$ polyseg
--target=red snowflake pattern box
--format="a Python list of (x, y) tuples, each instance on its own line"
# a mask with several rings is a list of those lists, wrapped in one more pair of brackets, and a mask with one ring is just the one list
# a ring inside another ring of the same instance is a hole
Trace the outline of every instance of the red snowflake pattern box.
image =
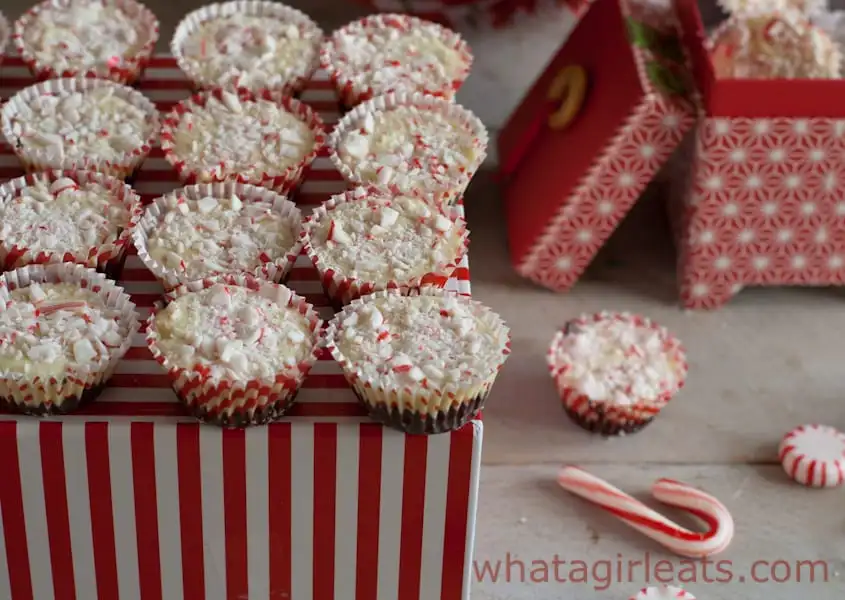
[(721, 306), (745, 286), (788, 285), (845, 285), (845, 86), (845, 79), (765, 80), (717, 79), (704, 43), (705, 35), (697, 0), (676, 0), (678, 16), (683, 28), (685, 45), (690, 51), (697, 86), (702, 96), (702, 112), (695, 143), (691, 143), (683, 165), (688, 172), (684, 188), (673, 194), (671, 208), (677, 240), (681, 304), (691, 309), (712, 309)]
[(695, 106), (689, 99), (692, 87), (675, 17), (670, 6), (624, 0), (596, 0), (528, 93), (499, 136), (498, 149), (504, 192), (511, 259), (518, 273), (552, 290), (563, 291), (572, 286), (695, 122)]
[[(46, 419), (0, 415), (0, 599), (19, 600), (283, 600), (464, 600), (468, 595), (482, 431), (480, 419), (453, 433), (433, 436), (407, 436), (370, 421), (330, 356), (324, 354), (314, 367), (288, 417), (272, 425), (241, 430), (224, 430), (192, 420), (178, 403), (163, 372), (150, 355), (141, 332), (101, 397), (74, 414)], [(189, 95), (188, 86), (170, 57), (154, 57), (138, 87), (164, 111)], [(306, 211), (345, 187), (327, 157), (319, 157), (295, 199)], [(121, 281), (145, 318), (163, 290), (135, 255), (128, 257)], [(147, 201), (178, 186), (176, 177), (156, 147), (133, 183)], [(294, 266), (290, 285), (329, 317), (331, 313), (312, 264), (303, 256)], [(318, 73), (303, 97), (333, 123), (338, 103), (329, 81)], [(33, 81), (21, 62), (9, 56), (0, 70), (0, 93), (4, 98)], [(0, 144), (0, 181), (22, 174), (10, 148)], [(466, 262), (447, 286), (465, 295), (470, 293)]]

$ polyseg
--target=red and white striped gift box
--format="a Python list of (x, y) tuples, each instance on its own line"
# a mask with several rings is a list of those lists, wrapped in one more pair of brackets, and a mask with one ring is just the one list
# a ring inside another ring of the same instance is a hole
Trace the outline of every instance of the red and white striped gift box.
[[(427, 437), (404, 435), (370, 422), (333, 361), (325, 354), (314, 368), (287, 419), (274, 425), (246, 430), (223, 430), (197, 423), (178, 405), (164, 374), (150, 356), (141, 332), (101, 398), (73, 415), (43, 419), (0, 414), (0, 598), (15, 600), (237, 600), (283, 599), (294, 600), (456, 600), (468, 597), (482, 430), (480, 420), (452, 434)], [(189, 87), (170, 57), (155, 56), (139, 87), (164, 110), (189, 95)], [(295, 199), (306, 210), (346, 187), (325, 156), (319, 158)], [(177, 178), (156, 148), (137, 175), (134, 186), (147, 201), (178, 186)], [(122, 281), (145, 317), (163, 290), (134, 254), (128, 258)], [(331, 315), (316, 272), (303, 255), (294, 268), (290, 286)], [(303, 98), (334, 123), (338, 103), (327, 79), (318, 74)], [(0, 71), (0, 94), (4, 99), (33, 80), (19, 59), (7, 57)], [(9, 146), (0, 146), (0, 180), (21, 175), (20, 167)], [(469, 295), (469, 276), (466, 261), (447, 287)]]

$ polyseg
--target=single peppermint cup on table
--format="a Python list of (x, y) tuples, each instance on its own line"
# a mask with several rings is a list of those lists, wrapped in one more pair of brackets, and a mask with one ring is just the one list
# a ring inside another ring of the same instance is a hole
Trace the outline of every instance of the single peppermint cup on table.
[(148, 346), (153, 356), (167, 372), (177, 396), (199, 419), (223, 426), (243, 426), (267, 423), (283, 415), (293, 403), (301, 385), (316, 361), (322, 322), (313, 307), (285, 286), (264, 281), (245, 274), (233, 274), (184, 284), (166, 296), (167, 305), (150, 317), (147, 336)]
[(422, 193), (443, 204), (452, 204), (458, 201), (477, 170), (485, 159), (489, 135), (480, 120), (466, 108), (441, 99), (414, 93), (397, 92), (381, 96), (358, 106), (343, 117), (329, 137), (330, 157), (345, 179), (354, 184), (368, 184), (386, 188), (398, 193)]
[(13, 411), (34, 414), (65, 413), (96, 397), (114, 372), (118, 363), (128, 350), (139, 323), (134, 304), (123, 290), (103, 275), (80, 265), (59, 263), (47, 265), (30, 265), (0, 275), (0, 405)]
[(547, 355), (548, 365), (567, 413), (577, 424), (588, 430), (606, 435), (617, 435), (636, 432), (646, 426), (684, 385), (688, 368), (684, 350), (679, 341), (665, 329), (645, 318), (625, 313), (604, 312), (580, 317), (569, 322), (555, 335)]
[(51, 80), (25, 88), (13, 96), (2, 108), (2, 129), (4, 137), (28, 170), (65, 169), (88, 169), (124, 178), (131, 176), (147, 156), (159, 131), (158, 113), (153, 104), (139, 92), (131, 88), (104, 80), (79, 78), (67, 78)]
[(325, 142), (324, 127), (320, 117), (308, 106), (279, 92), (264, 91), (257, 95), (244, 90), (233, 92), (218, 89), (198, 94), (180, 104), (164, 119), (161, 136), (161, 146), (167, 159), (186, 183), (205, 183), (221, 181), (231, 181), (262, 186), (280, 193), (286, 193), (296, 187)]
[(320, 65), (331, 77), (342, 103), (349, 108), (374, 97), (399, 89), (444, 97), (451, 100), (469, 74), (473, 59), (469, 46), (458, 34), (437, 24), (406, 15), (392, 14), (380, 14), (366, 17), (348, 24), (332, 34), (321, 49)]
[(476, 301), (438, 288), (426, 287), (414, 295), (404, 296), (397, 290), (380, 291), (353, 301), (333, 318), (326, 331), (326, 345), (358, 397), (368, 408), (372, 418), (401, 431), (414, 434), (435, 434), (457, 429), (471, 420), (483, 406), (497, 375), (510, 353), (510, 331), (499, 315)]
[(288, 276), (301, 250), (301, 214), (297, 206), (283, 196), (265, 188), (230, 182), (183, 187), (154, 200), (147, 208), (134, 232), (133, 239), (139, 257), (168, 290), (194, 280), (227, 273), (244, 272), (279, 283)]
[(19, 54), (37, 78), (84, 76), (101, 78), (132, 85), (138, 79), (148, 63), (159, 36), (159, 23), (155, 16), (143, 5), (133, 0), (46, 0), (33, 7), (15, 23), (13, 40)]
[(302, 226), (305, 251), (319, 272), (324, 289), (334, 304), (339, 307), (363, 295), (386, 289), (396, 289), (406, 294), (427, 285), (443, 287), (466, 253), (469, 239), (465, 221), (460, 216), (447, 212), (440, 206), (422, 197), (398, 194), (370, 187), (360, 187), (332, 197), (308, 217)]
[(266, 89), (280, 90), (291, 96), (301, 92), (318, 66), (320, 45), (324, 35), (316, 24), (302, 12), (277, 2), (239, 0), (207, 5), (188, 14), (177, 27), (171, 43), (171, 50), (180, 68), (197, 88), (243, 88), (255, 91)]
[(118, 278), (129, 246), (131, 233), (142, 213), (141, 198), (122, 180), (90, 171), (48, 171), (11, 180), (0, 186), (0, 263), (5, 271), (35, 263), (73, 262), (97, 269), (114, 279)]

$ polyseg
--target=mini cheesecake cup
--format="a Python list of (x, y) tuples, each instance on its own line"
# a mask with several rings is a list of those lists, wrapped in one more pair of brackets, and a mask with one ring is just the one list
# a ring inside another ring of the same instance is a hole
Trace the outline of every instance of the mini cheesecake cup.
[[(586, 430), (606, 436), (615, 436), (637, 432), (649, 424), (684, 385), (688, 369), (685, 351), (679, 340), (664, 328), (643, 317), (624, 313), (604, 312), (590, 315), (584, 315), (567, 323), (553, 338), (547, 354), (547, 363), (567, 415), (577, 424)], [(675, 369), (674, 384), (654, 397), (640, 399), (629, 405), (622, 405), (609, 401), (597, 401), (590, 398), (567, 380), (572, 365), (560, 362), (558, 350), (563, 341), (583, 326), (604, 321), (617, 321), (656, 331), (662, 341), (664, 350)]]
[(185, 44), (195, 32), (207, 22), (236, 15), (254, 16), (293, 24), (302, 29), (313, 31), (316, 37), (314, 58), (310, 61), (306, 60), (291, 66), (284, 75), (281, 85), (273, 88), (288, 96), (298, 97), (304, 89), (319, 66), (319, 49), (322, 42), (323, 32), (305, 13), (280, 3), (260, 0), (237, 0), (206, 5), (187, 14), (177, 26), (169, 47), (180, 69), (190, 81), (196, 91), (225, 87), (232, 87), (221, 82), (206, 79), (201, 71), (189, 60), (185, 58), (184, 51)]
[[(353, 185), (378, 185), (366, 178), (358, 165), (344, 160), (340, 154), (346, 134), (360, 128), (367, 115), (391, 110), (403, 106), (411, 106), (423, 111), (432, 111), (454, 120), (463, 127), (477, 150), (477, 157), (453, 183), (445, 189), (431, 190), (420, 188), (421, 193), (431, 196), (436, 203), (448, 205), (456, 204), (462, 197), (472, 178), (485, 159), (489, 138), (487, 130), (478, 118), (466, 108), (443, 99), (420, 94), (398, 91), (377, 97), (358, 106), (343, 117), (334, 128), (328, 139), (329, 155), (330, 159), (346, 181)], [(412, 193), (407, 190), (400, 190), (393, 185), (383, 186), (395, 193)]]
[(102, 79), (128, 85), (136, 83), (149, 63), (159, 36), (159, 22), (155, 15), (144, 5), (134, 0), (109, 0), (109, 3), (115, 6), (134, 19), (142, 33), (143, 44), (139, 50), (131, 56), (117, 57), (113, 64), (87, 69), (77, 69), (57, 70), (55, 66), (38, 60), (24, 38), (26, 30), (41, 16), (42, 11), (49, 7), (70, 5), (74, 0), (47, 0), (34, 6), (20, 17), (14, 24), (13, 43), (16, 51), (38, 81), (55, 78), (78, 77)]
[(187, 163), (184, 157), (179, 155), (175, 146), (175, 134), (183, 115), (201, 107), (212, 97), (222, 102), (225, 91), (220, 88), (196, 94), (190, 98), (178, 104), (163, 120), (161, 134), (161, 147), (165, 158), (175, 170), (184, 184), (207, 183), (226, 181), (255, 185), (269, 189), (281, 194), (286, 194), (294, 190), (305, 177), (326, 141), (325, 126), (319, 115), (306, 104), (285, 95), (278, 91), (264, 90), (256, 94), (242, 89), (236, 92), (241, 103), (262, 99), (275, 103), (298, 118), (308, 126), (315, 138), (313, 148), (298, 162), (281, 173), (264, 173), (259, 177), (249, 177), (236, 173), (227, 173), (225, 162), (221, 161), (216, 168), (208, 170), (197, 170)]
[(384, 297), (402, 297), (398, 290), (383, 290), (355, 300), (334, 316), (325, 331), (325, 346), (339, 364), (346, 379), (359, 399), (368, 410), (372, 419), (397, 430), (411, 434), (440, 434), (460, 428), (473, 419), (483, 407), (498, 374), (511, 351), (510, 333), (508, 328), (499, 315), (480, 303), (454, 292), (432, 287), (425, 287), (410, 295), (419, 296), (452, 297), (471, 306), (477, 317), (504, 341), (497, 361), (486, 366), (483, 379), (472, 385), (449, 384), (439, 389), (422, 385), (398, 387), (380, 378), (371, 378), (361, 372), (338, 348), (337, 339), (342, 321), (350, 314), (365, 304)]
[(439, 213), (453, 221), (458, 229), (459, 245), (457, 253), (447, 262), (441, 265), (433, 271), (408, 280), (398, 281), (386, 279), (378, 281), (365, 281), (326, 267), (320, 258), (319, 252), (311, 240), (311, 231), (327, 218), (331, 218), (332, 212), (337, 206), (351, 202), (365, 202), (372, 197), (384, 197), (387, 193), (374, 187), (359, 187), (333, 196), (319, 207), (304, 221), (301, 236), (305, 252), (320, 275), (320, 281), (335, 310), (339, 310), (353, 300), (380, 290), (396, 290), (403, 295), (409, 295), (426, 286), (443, 288), (466, 255), (469, 243), (469, 234), (464, 219), (421, 197), (417, 198), (428, 202), (433, 213)]
[(56, 170), (31, 174), (11, 180), (0, 186), (0, 203), (11, 197), (17, 197), (27, 188), (32, 186), (37, 182), (42, 182), (49, 186), (58, 180), (70, 180), (77, 184), (86, 183), (97, 183), (109, 190), (128, 211), (130, 219), (127, 227), (122, 230), (116, 239), (108, 243), (61, 254), (50, 252), (37, 252), (26, 248), (8, 244), (0, 237), (0, 264), (4, 270), (11, 270), (31, 264), (66, 263), (75, 263), (102, 272), (108, 277), (115, 280), (119, 279), (131, 241), (132, 234), (143, 213), (141, 199), (128, 184), (119, 179), (90, 171), (60, 171)]
[(272, 378), (239, 380), (211, 377), (205, 369), (185, 368), (174, 365), (160, 347), (156, 319), (157, 312), (165, 307), (158, 307), (148, 320), (146, 341), (152, 356), (166, 371), (176, 395), (193, 415), (202, 421), (224, 427), (242, 427), (265, 424), (282, 417), (293, 404), (302, 384), (318, 358), (323, 322), (312, 305), (284, 286), (259, 279), (247, 274), (230, 274), (196, 281), (180, 286), (165, 296), (165, 304), (191, 293), (220, 284), (243, 287), (258, 292), (269, 287), (285, 302), (285, 306), (294, 308), (308, 320), (312, 338), (302, 343), (311, 345), (311, 350), (307, 357), (296, 365), (280, 371)]
[(6, 310), (13, 290), (27, 287), (34, 283), (67, 283), (90, 289), (102, 298), (107, 307), (118, 311), (123, 336), (120, 346), (111, 349), (109, 356), (59, 376), (45, 379), (15, 372), (0, 372), (0, 408), (19, 413), (37, 415), (64, 414), (73, 411), (81, 405), (96, 398), (113, 374), (119, 362), (130, 348), (133, 336), (139, 329), (139, 319), (129, 295), (120, 287), (100, 273), (82, 266), (68, 263), (57, 263), (46, 265), (30, 265), (0, 274), (0, 311)]
[[(158, 227), (168, 210), (168, 205), (182, 198), (195, 201), (208, 196), (221, 197), (237, 196), (245, 203), (263, 201), (272, 203), (274, 211), (284, 216), (289, 216), (295, 223), (294, 244), (285, 255), (254, 269), (251, 274), (256, 278), (270, 281), (274, 283), (285, 283), (302, 249), (301, 227), (302, 223), (301, 213), (298, 207), (284, 196), (262, 187), (234, 182), (219, 182), (211, 184), (198, 184), (177, 189), (170, 193), (155, 199), (147, 206), (133, 231), (132, 240), (139, 258), (161, 283), (167, 292), (196, 279), (187, 277), (184, 273), (169, 268), (156, 260), (149, 254), (148, 240)], [(214, 277), (226, 274), (218, 273)]]
[[(28, 172), (57, 169), (66, 170), (91, 170), (125, 179), (132, 176), (149, 154), (159, 134), (159, 125), (158, 112), (152, 102), (135, 89), (102, 79), (80, 78), (51, 79), (25, 88), (10, 98), (0, 113), (3, 135)], [(90, 90), (106, 87), (113, 89), (115, 96), (119, 97), (145, 112), (150, 120), (151, 125), (149, 134), (142, 145), (124, 153), (115, 160), (109, 160), (94, 156), (88, 156), (80, 160), (56, 159), (46, 151), (23, 147), (18, 143), (19, 137), (13, 129), (12, 121), (18, 117), (23, 107), (29, 104), (37, 97), (43, 95), (60, 95), (64, 93)]]
[(373, 29), (394, 28), (403, 31), (409, 31), (422, 26), (430, 26), (435, 28), (441, 41), (460, 55), (465, 65), (459, 75), (445, 86), (428, 86), (414, 91), (427, 95), (441, 97), (451, 101), (469, 75), (473, 60), (473, 56), (467, 43), (455, 32), (436, 24), (406, 15), (396, 14), (380, 14), (366, 17), (350, 23), (338, 30), (327, 39), (320, 52), (320, 68), (327, 72), (338, 94), (342, 111), (350, 110), (361, 103), (393, 90), (375, 90), (370, 86), (356, 80), (357, 73), (340, 61), (342, 57), (337, 46), (337, 38), (345, 34), (365, 34)]

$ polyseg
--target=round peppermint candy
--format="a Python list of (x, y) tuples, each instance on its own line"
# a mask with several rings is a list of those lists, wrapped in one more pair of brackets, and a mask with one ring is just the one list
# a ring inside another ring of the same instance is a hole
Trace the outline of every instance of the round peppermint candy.
[(663, 586), (644, 588), (635, 595), (631, 596), (630, 600), (667, 600), (674, 599), (695, 600), (695, 597), (688, 592), (678, 587), (663, 585)]
[(803, 425), (788, 433), (783, 439), (779, 448), (779, 457), (786, 473), (797, 482), (805, 486), (820, 488), (841, 486), (845, 480), (845, 434), (829, 426), (817, 425)]

